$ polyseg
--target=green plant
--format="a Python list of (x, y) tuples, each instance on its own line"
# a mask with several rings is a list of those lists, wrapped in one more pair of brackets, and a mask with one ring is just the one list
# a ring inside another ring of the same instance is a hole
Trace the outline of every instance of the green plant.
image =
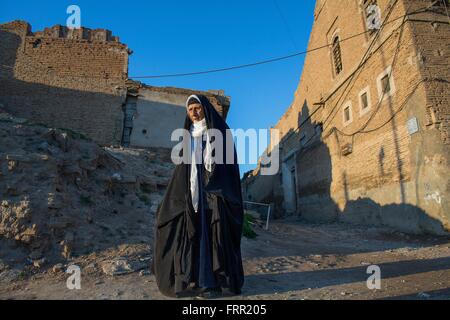
[(141, 188), (140, 186), (142, 192), (144, 193), (151, 194), (152, 192), (151, 186), (147, 184), (141, 184)]
[(74, 130), (67, 128), (66, 128), (59, 127), (55, 129), (57, 129), (61, 131), (66, 133), (67, 135), (73, 139), (80, 139), (88, 141), (92, 141), (90, 138), (83, 134)]
[(20, 280), (24, 280), (26, 277), (26, 273), (23, 269), (18, 275), (18, 279)]
[(80, 195), (80, 200), (82, 204), (86, 205), (90, 205), (94, 203), (90, 196), (88, 196)]
[(253, 224), (255, 220), (254, 219), (251, 215), (247, 214), (244, 214), (243, 229), (243, 236), (249, 239), (253, 239), (257, 237), (257, 236), (256, 232), (252, 229), (252, 222)]
[(139, 194), (138, 197), (141, 201), (147, 204), (151, 203), (150, 202), (150, 200), (148, 196), (144, 194)]

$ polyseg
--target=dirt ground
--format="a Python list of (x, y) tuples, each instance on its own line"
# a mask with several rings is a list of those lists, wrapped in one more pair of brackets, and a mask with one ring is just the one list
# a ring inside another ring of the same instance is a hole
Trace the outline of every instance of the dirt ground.
[[(169, 299), (160, 294), (149, 268), (151, 262), (155, 214), (173, 170), (169, 150), (149, 150), (101, 147), (77, 133), (67, 130), (50, 128), (15, 117), (0, 110), (0, 285), (0, 299)], [(245, 274), (245, 283), (241, 295), (222, 299), (283, 300), (334, 299), (450, 299), (450, 238), (407, 235), (388, 229), (338, 224), (307, 224), (295, 218), (271, 221), (269, 230), (264, 230), (262, 220), (252, 225), (258, 236), (254, 239), (243, 238), (242, 246)], [(368, 268), (377, 265), (381, 272), (381, 290), (372, 290), (367, 287)], [(67, 282), (73, 276), (66, 272), (76, 266), (80, 272), (81, 289), (68, 289)]]
[[(349, 299), (437, 299), (450, 300), (450, 238), (439, 238), (431, 236), (415, 236), (407, 235), (383, 228), (371, 228), (341, 224), (307, 224), (294, 218), (272, 221), (268, 232), (262, 228), (262, 223), (254, 226), (258, 236), (252, 240), (244, 238), (242, 245), (245, 274), (245, 284), (241, 295), (222, 299), (246, 299), (257, 300), (272, 299), (291, 300), (330, 299), (334, 300)], [(50, 266), (32, 275), (7, 276), (0, 277), (0, 299), (168, 299), (159, 293), (155, 280), (148, 268), (151, 246), (142, 244), (125, 244), (99, 252), (74, 258), (66, 265)], [(119, 257), (123, 258), (132, 265), (131, 261), (140, 262), (136, 268), (122, 275), (107, 275), (107, 265)], [(70, 275), (64, 272), (69, 264), (75, 264), (81, 267), (81, 289), (68, 289), (65, 282)], [(380, 266), (381, 276), (381, 290), (368, 289), (366, 282), (369, 276), (366, 269), (371, 265)]]

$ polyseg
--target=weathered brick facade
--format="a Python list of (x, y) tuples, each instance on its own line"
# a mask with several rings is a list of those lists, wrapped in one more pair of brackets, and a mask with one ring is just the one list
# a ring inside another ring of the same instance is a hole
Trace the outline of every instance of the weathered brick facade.
[(50, 126), (74, 130), (91, 138), (102, 145), (123, 145), (138, 147), (168, 147), (172, 145), (169, 133), (175, 128), (182, 126), (186, 113), (184, 103), (190, 94), (202, 94), (208, 96), (218, 111), (226, 118), (230, 105), (230, 98), (225, 96), (223, 90), (210, 90), (206, 92), (179, 88), (149, 86), (128, 79), (128, 58), (131, 51), (107, 30), (81, 28), (72, 30), (60, 25), (33, 33), (29, 24), (22, 20), (0, 25), (0, 103), (7, 112)]
[[(349, 0), (322, 0), (316, 2), (315, 19), (308, 45), (310, 49), (333, 44), (337, 37), (340, 51), (334, 46), (311, 52), (306, 57), (301, 79), (292, 104), (274, 128), (281, 131), (280, 174), (275, 177), (260, 176), (257, 168), (244, 182), (244, 192), (254, 200), (277, 202), (278, 211), (301, 215), (305, 220), (320, 221), (346, 221), (354, 223), (389, 225), (403, 231), (416, 232), (444, 233), (450, 231), (449, 129), (450, 25), (442, 2), (419, 0), (385, 0), (371, 1)], [(382, 11), (381, 19), (386, 21), (379, 32), (369, 32), (366, 22), (364, 4), (376, 3)], [(267, 188), (267, 181), (271, 181), (272, 188)]]
[(0, 103), (11, 113), (53, 126), (75, 130), (86, 135), (102, 144), (119, 144), (122, 136), (123, 118), (122, 106), (126, 97), (125, 81), (127, 78), (129, 49), (107, 30), (99, 29), (93, 30), (85, 28), (71, 30), (59, 25), (37, 32), (32, 32), (29, 24), (21, 20), (0, 25)]

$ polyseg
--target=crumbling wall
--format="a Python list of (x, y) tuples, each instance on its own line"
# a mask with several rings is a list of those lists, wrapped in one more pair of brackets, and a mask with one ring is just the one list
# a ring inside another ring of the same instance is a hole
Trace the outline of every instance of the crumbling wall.
[(0, 25), (1, 60), (0, 75), (0, 102), (6, 110), (17, 116), (24, 117), (51, 126), (71, 129), (86, 135), (101, 144), (119, 144), (121, 140), (123, 121), (122, 105), (126, 96), (125, 82), (127, 75), (129, 50), (126, 45), (120, 43), (118, 38), (111, 35), (109, 30), (98, 29), (94, 30), (83, 28), (71, 30), (59, 25), (37, 32), (31, 32), (31, 26), (22, 20)]
[(129, 97), (127, 100), (125, 113), (133, 116), (126, 120), (125, 129), (130, 131), (129, 138), (124, 135), (125, 145), (136, 147), (156, 147), (171, 148), (179, 141), (171, 141), (172, 132), (177, 129), (183, 128), (186, 115), (186, 109), (185, 104), (188, 97), (194, 94), (201, 94), (206, 96), (210, 101), (216, 110), (226, 119), (227, 114), (230, 106), (230, 98), (225, 96), (223, 91), (219, 91), (205, 92), (179, 88), (165, 87), (157, 87), (145, 85), (135, 81), (128, 81)]

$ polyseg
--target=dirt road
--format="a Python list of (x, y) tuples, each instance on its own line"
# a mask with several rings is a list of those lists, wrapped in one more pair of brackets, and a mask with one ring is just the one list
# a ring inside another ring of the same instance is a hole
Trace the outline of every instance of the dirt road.
[[(259, 236), (254, 240), (244, 239), (242, 246), (246, 279), (242, 295), (226, 299), (281, 299), (285, 300), (324, 299), (450, 299), (450, 239), (422, 236), (410, 236), (394, 232), (388, 229), (359, 227), (340, 224), (318, 225), (305, 224), (292, 219), (272, 223), (268, 232), (260, 227), (255, 228)], [(150, 247), (146, 245), (124, 245), (106, 251), (76, 258), (71, 262), (81, 267), (81, 289), (67, 290), (66, 280), (70, 275), (63, 272), (67, 266), (49, 267), (25, 279), (3, 277), (0, 292), (0, 299), (168, 299), (159, 293), (153, 275), (149, 273), (146, 262)], [(118, 257), (142, 262), (144, 267), (122, 275), (109, 276), (105, 274), (104, 264)], [(372, 265), (379, 265), (381, 273), (381, 289), (369, 290), (366, 282), (369, 276), (366, 269)]]

